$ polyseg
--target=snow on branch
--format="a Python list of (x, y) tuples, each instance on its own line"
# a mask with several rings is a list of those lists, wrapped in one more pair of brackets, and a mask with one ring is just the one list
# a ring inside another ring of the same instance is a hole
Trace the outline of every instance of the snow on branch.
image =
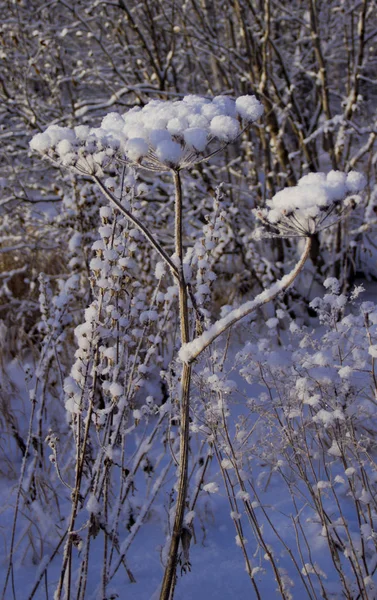
[(304, 251), (299, 261), (291, 272), (275, 283), (268, 289), (263, 291), (252, 300), (246, 302), (239, 307), (232, 310), (224, 317), (215, 322), (210, 328), (195, 339), (188, 343), (183, 345), (179, 352), (179, 358), (184, 362), (191, 363), (218, 337), (224, 332), (243, 318), (256, 310), (273, 299), (280, 293), (285, 292), (293, 282), (303, 267), (310, 253), (311, 242), (311, 238), (307, 237), (306, 243)]

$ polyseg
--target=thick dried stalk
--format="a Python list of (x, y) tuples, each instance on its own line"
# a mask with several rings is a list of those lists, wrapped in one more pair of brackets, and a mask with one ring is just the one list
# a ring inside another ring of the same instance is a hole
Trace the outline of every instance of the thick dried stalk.
[[(172, 592), (174, 585), (179, 546), (183, 521), (187, 493), (188, 471), (189, 427), (189, 401), (191, 374), (191, 368), (190, 364), (184, 364), (182, 369), (181, 382), (180, 415), (180, 453), (179, 476), (175, 515), (167, 563), (164, 574), (161, 590), (160, 600), (168, 600), (172, 598)], [(189, 343), (189, 320), (187, 287), (184, 276), (183, 267), (182, 222), (182, 191), (179, 171), (173, 171), (175, 187), (175, 247), (180, 277), (178, 281), (179, 289), (179, 309), (181, 340), (183, 344)]]

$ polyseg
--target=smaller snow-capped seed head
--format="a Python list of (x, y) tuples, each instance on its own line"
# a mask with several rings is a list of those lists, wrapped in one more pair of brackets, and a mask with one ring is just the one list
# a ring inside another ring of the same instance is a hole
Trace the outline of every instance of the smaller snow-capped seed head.
[(308, 237), (321, 230), (326, 219), (326, 227), (332, 223), (328, 219), (336, 221), (347, 208), (356, 206), (360, 200), (360, 196), (350, 196), (351, 193), (355, 194), (363, 189), (365, 185), (365, 178), (358, 173), (352, 172), (347, 175), (338, 171), (332, 171), (327, 174), (321, 173), (310, 173), (299, 180), (297, 186), (281, 190), (270, 200), (266, 203), (269, 208), (255, 210), (255, 215), (264, 223), (267, 233), (283, 236), (295, 236)]

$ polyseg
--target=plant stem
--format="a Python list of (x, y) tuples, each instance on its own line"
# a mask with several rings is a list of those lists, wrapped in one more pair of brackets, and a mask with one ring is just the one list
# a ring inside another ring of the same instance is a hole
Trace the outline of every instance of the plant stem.
[[(180, 460), (176, 509), (167, 562), (161, 589), (160, 600), (172, 600), (173, 594), (179, 546), (182, 528), (187, 492), (188, 472), (189, 424), (191, 365), (183, 364), (181, 379), (180, 418)], [(187, 287), (184, 276), (183, 267), (182, 222), (182, 191), (180, 175), (179, 171), (173, 171), (175, 190), (175, 250), (178, 263), (179, 278), (177, 280), (179, 288), (179, 310), (181, 341), (184, 344), (189, 342), (189, 320)]]
[(238, 308), (234, 309), (224, 317), (220, 319), (206, 331), (185, 346), (183, 345), (180, 351), (180, 359), (190, 364), (218, 337), (232, 326), (237, 323), (243, 318), (274, 299), (276, 296), (286, 291), (294, 281), (301, 271), (306, 261), (309, 257), (312, 244), (312, 237), (307, 237), (304, 250), (299, 260), (291, 271), (281, 279), (272, 285), (269, 289), (265, 290), (253, 300), (246, 302)]

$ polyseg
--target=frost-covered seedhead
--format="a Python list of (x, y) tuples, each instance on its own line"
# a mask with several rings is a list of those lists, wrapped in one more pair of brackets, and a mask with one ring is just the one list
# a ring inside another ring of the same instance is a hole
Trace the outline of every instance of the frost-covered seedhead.
[(57, 163), (91, 175), (101, 175), (106, 166), (114, 160), (140, 166), (153, 171), (162, 171), (173, 168), (184, 168), (196, 163), (212, 151), (209, 146), (216, 143), (221, 146), (233, 142), (245, 127), (259, 118), (263, 112), (262, 104), (253, 96), (243, 96), (235, 100), (225, 96), (216, 96), (212, 101), (199, 96), (189, 95), (178, 101), (168, 101), (152, 100), (142, 108), (136, 107), (124, 114), (110, 113), (103, 118), (100, 128), (90, 128), (86, 126), (78, 126), (73, 129), (52, 125), (45, 132), (35, 135), (29, 144), (31, 148)]
[(356, 206), (361, 199), (357, 194), (362, 191), (366, 184), (365, 176), (356, 172), (345, 173), (338, 171), (332, 171), (327, 174), (323, 173), (311, 173), (301, 178), (297, 186), (286, 188), (280, 191), (270, 200), (266, 203), (269, 208), (255, 211), (256, 216), (262, 220), (268, 233), (281, 236), (294, 236), (307, 237), (321, 230), (326, 219), (326, 227), (331, 223), (327, 220), (333, 218), (335, 221), (346, 208)]

